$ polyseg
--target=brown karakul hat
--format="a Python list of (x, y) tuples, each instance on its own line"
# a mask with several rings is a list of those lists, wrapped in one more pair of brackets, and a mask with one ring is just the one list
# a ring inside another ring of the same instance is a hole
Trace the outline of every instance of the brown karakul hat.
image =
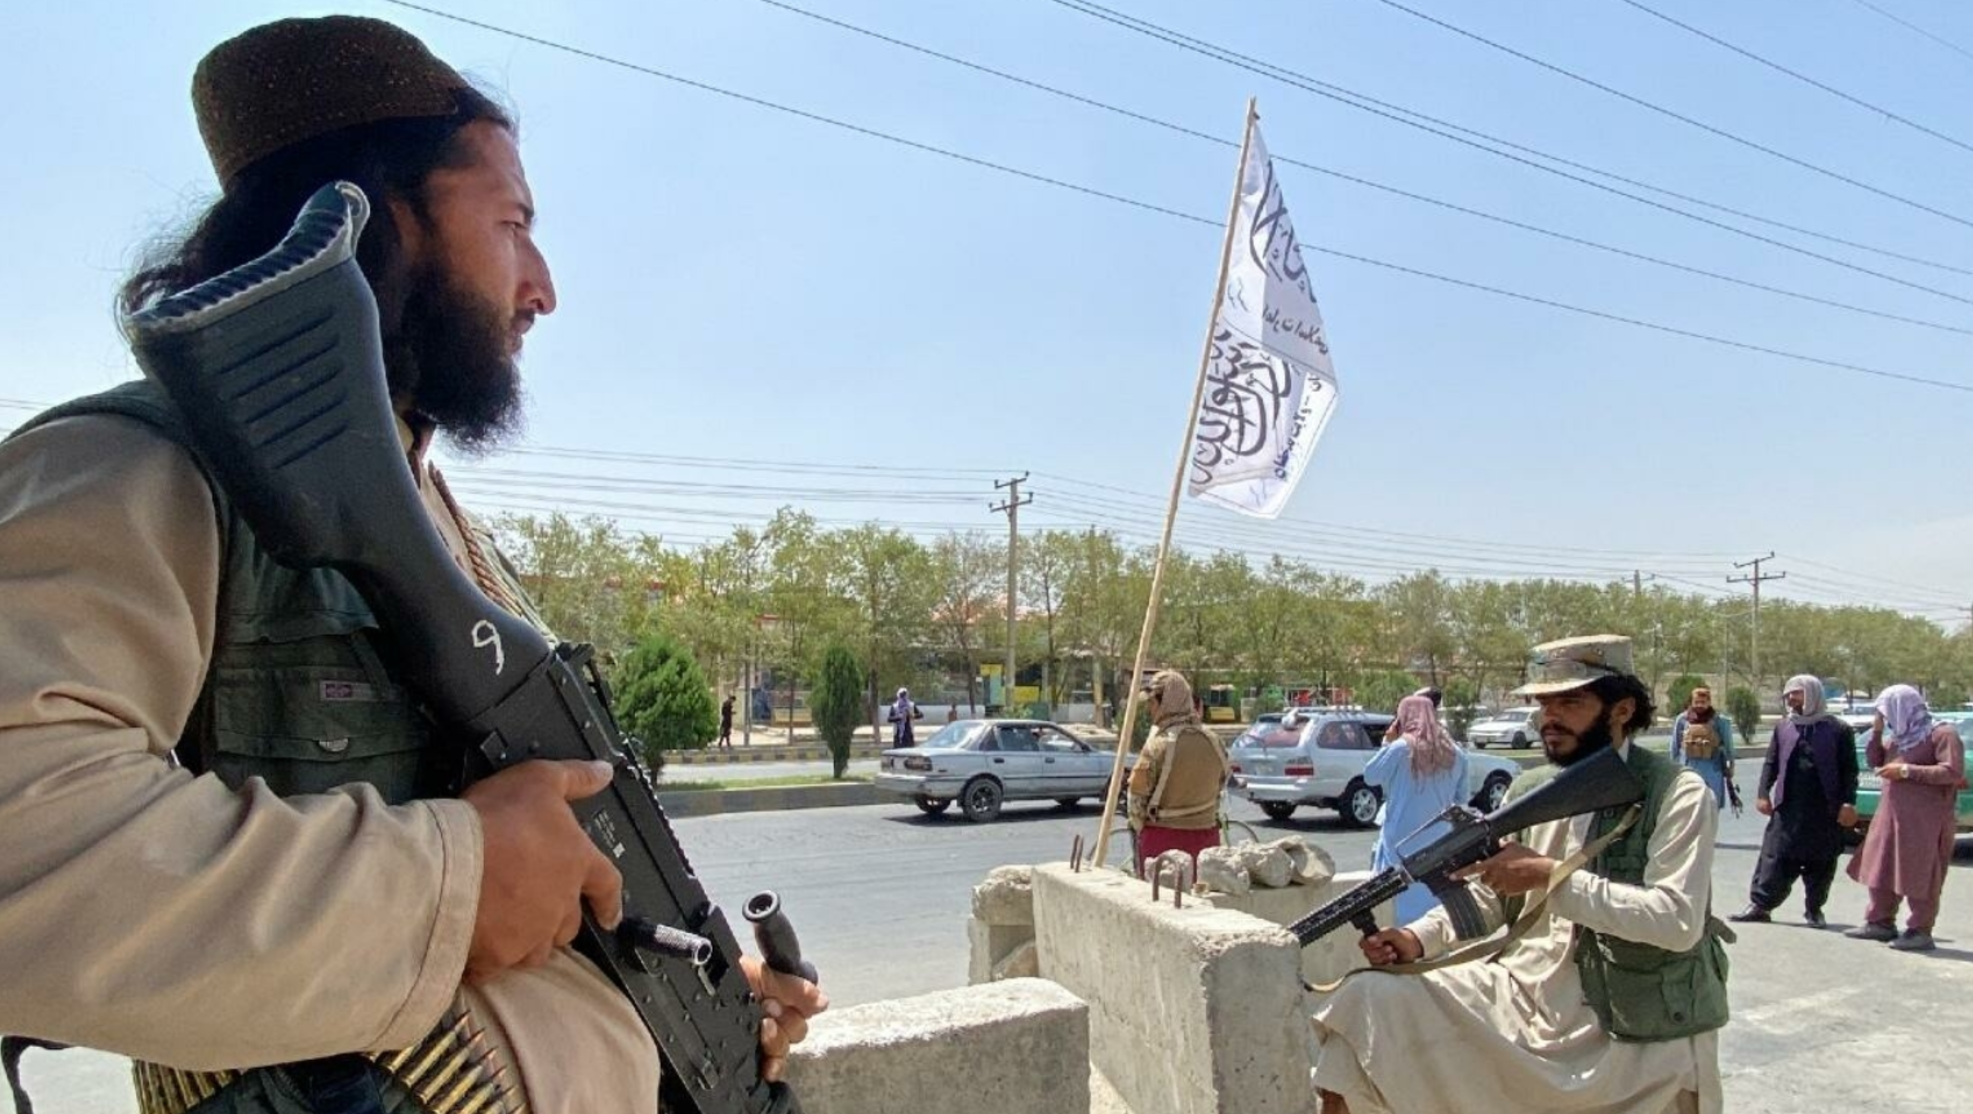
[(386, 120), (447, 115), (456, 109), (456, 91), (470, 86), (458, 72), (432, 54), (419, 39), (391, 23), (367, 17), (328, 16), (286, 19), (255, 27), (214, 47), (200, 62), (193, 78), (192, 97), (199, 130), (222, 186), (249, 164), (289, 146), (339, 129)]

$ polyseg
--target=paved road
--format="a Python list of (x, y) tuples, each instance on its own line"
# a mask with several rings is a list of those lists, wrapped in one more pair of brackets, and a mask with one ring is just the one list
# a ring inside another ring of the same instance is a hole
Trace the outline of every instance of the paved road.
[[(958, 986), (965, 981), (965, 930), (971, 887), (994, 865), (1063, 859), (1074, 835), (1094, 833), (1095, 809), (1014, 804), (992, 825), (976, 826), (954, 818), (925, 819), (907, 805), (725, 815), (679, 821), (678, 829), (715, 900), (734, 909), (758, 886), (778, 888), (836, 1002), (846, 1005)], [(1807, 1109), (1867, 1109), (1913, 1114), (1964, 1110), (1973, 1086), (1973, 1064), (1950, 1034), (1963, 1027), (1973, 995), (1973, 841), (1965, 841), (1944, 898), (1940, 951), (1931, 956), (1906, 955), (1787, 923), (1747, 927), (1732, 952), (1735, 1019), (1722, 1040), (1729, 1109), (1738, 1114), (1794, 1114)], [(29, 1057), (28, 1072), (44, 1114), (125, 1114), (132, 1109), (119, 1061), (89, 1052)], [(1715, 873), (1716, 907), (1722, 914), (1740, 906), (1758, 849), (1761, 822), (1751, 814), (1723, 822)], [(1367, 863), (1371, 834), (1342, 830), (1332, 815), (1304, 813), (1283, 824), (1270, 823), (1242, 802), (1236, 814), (1263, 829), (1308, 833), (1347, 867)], [(1848, 879), (1840, 879), (1829, 915), (1842, 927), (1855, 922), (1864, 896)]]

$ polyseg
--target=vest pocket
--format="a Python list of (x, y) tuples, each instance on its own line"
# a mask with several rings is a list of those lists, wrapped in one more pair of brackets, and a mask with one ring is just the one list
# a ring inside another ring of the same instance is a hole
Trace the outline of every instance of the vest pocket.
[(211, 770), (236, 789), (250, 777), (260, 777), (278, 795), (323, 793), (352, 782), (369, 783), (391, 804), (415, 798), (431, 728), (405, 688), (380, 679), (359, 665), (296, 664), (278, 668), (219, 666), (212, 671)]

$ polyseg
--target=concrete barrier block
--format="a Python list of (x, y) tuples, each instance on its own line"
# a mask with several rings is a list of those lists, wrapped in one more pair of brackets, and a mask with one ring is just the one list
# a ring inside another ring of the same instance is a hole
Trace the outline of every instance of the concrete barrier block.
[(973, 917), (991, 925), (1033, 925), (1032, 867), (1023, 865), (994, 867), (973, 891)]
[(1311, 1114), (1316, 1105), (1309, 1082), (1309, 1025), (1301, 987), (1299, 949), (1280, 927), (1241, 912), (1188, 899), (1183, 908), (1149, 900), (1149, 885), (1116, 871), (1072, 872), (1063, 864), (1034, 868), (1035, 919), (1041, 972), (1090, 1004), (1090, 1058), (1135, 1114)]
[(1025, 947), (1032, 947), (1035, 940), (1034, 925), (991, 925), (970, 917), (967, 924), (969, 950), (968, 965), (968, 983), (974, 985), (994, 981), (1009, 958)]
[(1031, 977), (828, 1011), (813, 1020), (807, 1039), (793, 1050), (787, 1075), (808, 1114), (914, 1114), (978, 1104), (1005, 1114), (1088, 1114), (1092, 1089), (1087, 1008), (1079, 998), (1055, 983)]
[[(1338, 874), (1320, 885), (1299, 885), (1276, 889), (1257, 888), (1242, 894), (1212, 893), (1200, 896), (1200, 900), (1222, 909), (1236, 910), (1278, 925), (1287, 925), (1372, 877), (1370, 871)], [(1301, 950), (1302, 977), (1312, 984), (1319, 985), (1334, 981), (1346, 972), (1366, 965), (1357, 944), (1361, 934), (1347, 927)], [(1386, 903), (1374, 910), (1380, 925), (1392, 925), (1395, 917), (1394, 903)]]

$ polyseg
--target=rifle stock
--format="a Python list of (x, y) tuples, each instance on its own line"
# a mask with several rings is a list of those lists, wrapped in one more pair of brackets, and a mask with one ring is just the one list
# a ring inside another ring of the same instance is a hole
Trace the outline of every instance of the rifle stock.
[[(786, 1085), (766, 1083), (758, 1074), (759, 1013), (738, 962), (740, 950), (724, 913), (710, 901), (658, 805), (649, 772), (613, 719), (608, 691), (585, 646), (552, 646), (536, 629), (492, 603), (456, 565), (426, 513), (400, 443), (383, 364), (376, 305), (354, 256), (369, 204), (357, 187), (336, 182), (310, 197), (284, 241), (261, 258), (146, 309), (124, 323), (139, 365), (169, 393), (190, 431), (194, 450), (270, 555), (291, 567), (333, 567), (358, 587), (388, 637), (396, 670), (444, 723), (466, 730), (476, 743), (464, 757), (461, 786), (528, 759), (603, 759), (617, 770), (609, 790), (573, 806), (580, 823), (624, 875), (625, 920), (616, 932), (603, 930), (587, 912), (578, 946), (612, 976), (646, 1023), (666, 1061), (664, 1108), (708, 1114), (797, 1114), (799, 1105)], [(776, 897), (764, 893), (748, 903), (765, 959), (778, 969), (814, 978)]]

